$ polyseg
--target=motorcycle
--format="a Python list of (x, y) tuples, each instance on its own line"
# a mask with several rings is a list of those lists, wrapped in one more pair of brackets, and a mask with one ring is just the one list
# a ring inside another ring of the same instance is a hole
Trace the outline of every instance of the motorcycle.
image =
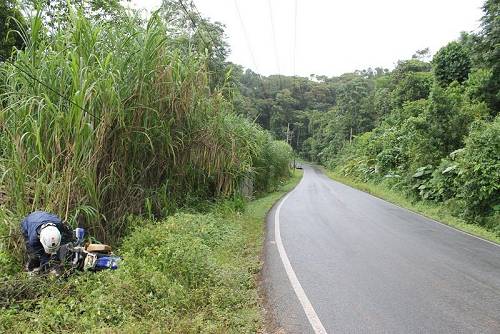
[[(81, 228), (77, 228), (73, 231), (74, 235), (73, 240), (61, 246), (57, 257), (51, 260), (43, 267), (38, 267), (27, 272), (29, 276), (44, 276), (46, 275), (59, 277), (61, 276), (66, 277), (75, 271), (88, 271), (95, 272), (105, 270), (114, 270), (118, 269), (121, 257), (114, 255), (110, 246), (105, 244), (85, 243), (85, 229)], [(68, 235), (72, 231), (68, 229)]]
[(104, 270), (115, 270), (118, 268), (121, 258), (113, 254), (110, 246), (103, 244), (85, 244), (84, 240), (85, 234), (85, 229), (81, 228), (74, 229), (76, 241), (65, 244), (61, 248), (60, 255), (61, 265), (64, 266), (69, 265), (71, 268), (83, 271), (92, 271), (94, 272)]

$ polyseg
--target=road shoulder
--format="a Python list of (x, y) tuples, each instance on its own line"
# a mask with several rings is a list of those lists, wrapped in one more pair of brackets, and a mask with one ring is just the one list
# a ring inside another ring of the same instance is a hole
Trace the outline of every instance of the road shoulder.
[(254, 218), (258, 218), (265, 223), (261, 225), (263, 229), (263, 235), (261, 247), (261, 261), (262, 267), (258, 277), (259, 296), (265, 322), (264, 327), (264, 333), (282, 334), (286, 332), (279, 323), (277, 319), (276, 314), (273, 310), (275, 306), (270, 301), (268, 290), (269, 286), (269, 282), (266, 278), (268, 275), (268, 270), (269, 261), (267, 260), (269, 256), (269, 245), (274, 245), (274, 235), (269, 232), (273, 227), (269, 222), (270, 218), (274, 217), (275, 210), (283, 198), (288, 194), (292, 192), (302, 179), (303, 175), (303, 170), (295, 170), (294, 175), (280, 190), (269, 195), (261, 200), (267, 202), (263, 205), (257, 201), (251, 202), (257, 206), (261, 206), (261, 209), (266, 209), (258, 214), (254, 214)]

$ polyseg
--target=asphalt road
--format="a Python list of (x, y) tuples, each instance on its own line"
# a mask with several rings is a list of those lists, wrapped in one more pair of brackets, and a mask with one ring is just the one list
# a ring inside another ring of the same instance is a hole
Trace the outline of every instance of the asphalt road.
[(263, 279), (269, 311), (274, 319), (274, 326), (288, 333), (339, 333), (500, 333), (500, 247), (496, 245), (460, 232), (330, 179), (314, 168), (304, 166), (304, 176), (297, 188), (275, 206), (268, 216)]

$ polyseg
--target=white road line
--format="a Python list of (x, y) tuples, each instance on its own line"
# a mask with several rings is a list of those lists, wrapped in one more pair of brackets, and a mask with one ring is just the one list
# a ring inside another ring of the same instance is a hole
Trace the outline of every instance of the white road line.
[[(284, 266), (286, 273), (296, 295), (299, 300), (306, 315), (313, 329), (316, 334), (327, 334), (327, 333), (319, 318), (307, 296), (300, 283), (292, 267), (282, 242), (280, 231), (280, 222), (279, 217), (281, 208), (287, 199), (295, 190), (284, 197), (278, 206), (275, 213), (275, 239), (280, 257)], [(305, 170), (301, 181), (305, 178)]]

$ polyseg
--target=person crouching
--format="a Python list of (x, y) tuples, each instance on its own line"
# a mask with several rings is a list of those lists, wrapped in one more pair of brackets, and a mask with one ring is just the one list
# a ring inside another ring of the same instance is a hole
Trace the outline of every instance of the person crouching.
[(28, 256), (28, 261), (25, 268), (28, 272), (35, 272), (48, 270), (50, 262), (59, 260), (58, 253), (61, 245), (62, 233), (64, 226), (63, 222), (57, 215), (42, 211), (36, 211), (31, 213), (22, 220), (21, 225), (22, 232), (24, 237)]

